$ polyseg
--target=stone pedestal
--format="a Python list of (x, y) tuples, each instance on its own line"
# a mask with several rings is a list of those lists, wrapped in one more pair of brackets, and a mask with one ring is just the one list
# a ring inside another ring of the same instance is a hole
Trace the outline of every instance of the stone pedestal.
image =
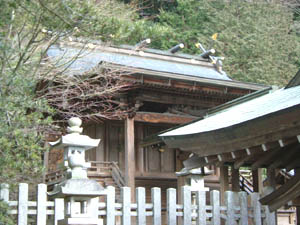
[(204, 176), (211, 174), (212, 172), (205, 168), (204, 169), (198, 168), (189, 170), (185, 168), (183, 168), (180, 172), (176, 172), (176, 176), (179, 176), (183, 178), (184, 180), (184, 185), (186, 185), (191, 187), (191, 191), (199, 191), (197, 190), (209, 191), (209, 188), (205, 187), (204, 184)]

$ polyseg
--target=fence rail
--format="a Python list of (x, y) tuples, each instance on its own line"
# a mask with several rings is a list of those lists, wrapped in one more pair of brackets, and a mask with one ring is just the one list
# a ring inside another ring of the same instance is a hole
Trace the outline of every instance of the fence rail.
[[(248, 196), (246, 192), (233, 192), (229, 191), (225, 192), (225, 204), (221, 206), (219, 191), (214, 190), (210, 192), (210, 204), (207, 204), (206, 191), (200, 191), (192, 192), (188, 186), (184, 186), (181, 190), (181, 204), (177, 204), (177, 196), (176, 189), (171, 188), (167, 190), (166, 212), (162, 212), (161, 191), (159, 188), (151, 188), (151, 202), (146, 202), (146, 195), (145, 188), (140, 187), (136, 188), (136, 202), (131, 203), (131, 192), (129, 187), (121, 187), (121, 197), (120, 202), (116, 202), (115, 197), (115, 187), (108, 187), (104, 193), (105, 197), (103, 201), (98, 203), (98, 216), (104, 219), (105, 225), (116, 225), (118, 220), (123, 225), (128, 225), (133, 224), (132, 217), (136, 218), (136, 225), (146, 225), (146, 218), (151, 218), (151, 225), (162, 225), (162, 216), (165, 215), (167, 220), (166, 225), (175, 225), (179, 223), (185, 225), (221, 225), (223, 220), (226, 225), (263, 225), (276, 225), (275, 213), (270, 213), (267, 207), (261, 205), (258, 200), (259, 198), (259, 193), (253, 193)], [(9, 204), (11, 208), (10, 213), (17, 215), (18, 221), (17, 225), (28, 225), (28, 218), (36, 220), (33, 224), (40, 225), (57, 225), (59, 220), (63, 219), (64, 205), (64, 199), (47, 200), (47, 188), (45, 184), (38, 184), (36, 201), (32, 201), (28, 199), (28, 185), (22, 182), (19, 186), (18, 199), (14, 201), (9, 199), (9, 192), (8, 185), (2, 183), (0, 191), (0, 198)]]

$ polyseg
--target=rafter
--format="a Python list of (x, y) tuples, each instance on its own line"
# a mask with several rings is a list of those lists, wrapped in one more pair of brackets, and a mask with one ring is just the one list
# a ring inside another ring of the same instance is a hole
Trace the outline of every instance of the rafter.
[(285, 149), (281, 151), (282, 154), (277, 155), (276, 158), (273, 159), (273, 163), (271, 163), (268, 167), (268, 169), (273, 169), (283, 167), (288, 164), (292, 160), (296, 157), (300, 155), (300, 153), (299, 151), (295, 151), (299, 148), (299, 143), (294, 143), (289, 145), (282, 149)]

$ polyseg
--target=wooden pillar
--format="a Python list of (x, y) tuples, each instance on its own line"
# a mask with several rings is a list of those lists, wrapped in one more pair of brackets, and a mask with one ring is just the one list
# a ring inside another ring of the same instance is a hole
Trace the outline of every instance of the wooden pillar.
[(240, 190), (239, 174), (239, 169), (234, 169), (233, 165), (231, 168), (231, 172), (232, 180), (231, 178), (232, 186), (232, 191), (237, 192), (241, 191)]
[[(263, 188), (263, 194), (264, 196), (269, 194), (276, 189), (276, 170), (274, 169), (267, 169), (267, 182), (268, 180), (267, 187), (265, 188)], [(273, 221), (274, 224), (277, 224), (277, 209), (276, 211), (272, 213), (272, 215), (269, 219), (271, 220), (269, 221)]]
[(144, 149), (145, 148), (141, 147), (141, 141), (142, 141), (144, 137), (143, 132), (144, 131), (143, 128), (144, 128), (142, 124), (138, 124), (136, 128), (137, 128), (137, 136), (138, 140), (137, 147), (137, 163), (138, 171), (140, 172), (141, 176), (143, 176), (144, 170)]
[(131, 195), (134, 200), (135, 192), (135, 150), (134, 139), (135, 141), (134, 132), (134, 119), (132, 118), (128, 118), (128, 116), (125, 120), (125, 178), (126, 186), (130, 187), (131, 189)]
[(228, 177), (229, 179), (228, 170), (228, 166), (223, 166), (225, 165), (221, 166), (220, 167), (220, 190), (221, 198), (221, 202), (224, 203), (225, 190), (226, 191), (230, 190), (229, 189), (229, 181)]
[[(294, 224), (299, 225), (300, 225), (300, 206), (297, 206), (296, 209), (296, 223)], [(295, 171), (295, 175), (296, 174), (300, 173), (300, 168), (298, 168), (293, 171)]]
[[(181, 187), (185, 185), (185, 180), (184, 176), (178, 176), (177, 179), (177, 195), (178, 203), (181, 204), (182, 202), (181, 203), (182, 198), (181, 193), (182, 195), (181, 191)], [(175, 167), (176, 165), (176, 171), (180, 171), (183, 167), (183, 163), (181, 159), (180, 158), (180, 150), (176, 150), (176, 162)]]
[(96, 137), (94, 138), (100, 138), (100, 142), (98, 147), (96, 149), (96, 161), (105, 161), (105, 151), (104, 153), (105, 145), (105, 123), (101, 124), (97, 124), (95, 130), (96, 128), (95, 134), (96, 132)]
[(185, 176), (181, 176), (177, 177), (177, 200), (178, 204), (182, 204), (182, 196), (181, 189), (184, 185), (185, 187)]
[(275, 191), (276, 188), (276, 179), (275, 181), (276, 177), (276, 173), (275, 169), (267, 169), (267, 174), (268, 186), (272, 187)]
[(296, 225), (300, 225), (300, 208), (298, 205), (296, 208)]
[(253, 185), (253, 191), (255, 192), (262, 193), (263, 184), (262, 175), (262, 170), (260, 167), (259, 169), (253, 170), (252, 169)]
[(46, 175), (49, 169), (49, 150), (48, 150), (44, 152), (43, 160), (44, 168), (46, 168), (43, 173), (43, 182), (46, 183)]

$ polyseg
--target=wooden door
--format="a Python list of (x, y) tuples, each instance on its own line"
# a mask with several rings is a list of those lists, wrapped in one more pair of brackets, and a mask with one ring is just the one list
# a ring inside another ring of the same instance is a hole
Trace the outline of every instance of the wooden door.
[[(169, 149), (165, 146), (160, 147), (156, 146), (152, 146), (144, 149), (145, 161), (144, 163), (146, 172), (157, 172), (164, 173), (175, 172), (175, 161), (176, 153), (173, 149)], [(145, 137), (154, 134), (166, 129), (166, 127), (158, 126), (153, 126), (145, 125), (144, 130), (144, 135)]]

